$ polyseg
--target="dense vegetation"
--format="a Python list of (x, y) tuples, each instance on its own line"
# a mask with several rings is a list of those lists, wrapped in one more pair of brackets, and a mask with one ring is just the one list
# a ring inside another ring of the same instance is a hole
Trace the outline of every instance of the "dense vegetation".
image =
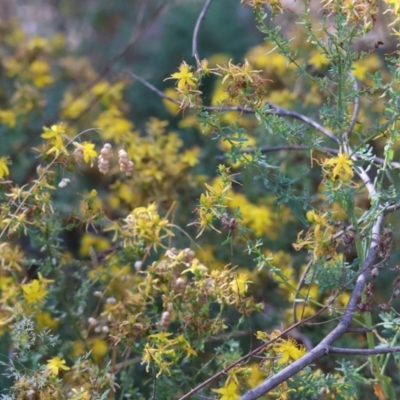
[[(398, 237), (400, 199), (397, 155), (400, 135), (400, 66), (396, 49), (400, 11), (397, 1), (356, 0), (325, 1), (318, 5), (304, 1), (292, 7), (278, 0), (181, 2), (167, 1), (104, 4), (62, 3), (55, 10), (59, 21), (35, 36), (24, 31), (28, 21), (8, 17), (0, 27), (0, 399), (222, 399), (396, 399), (399, 395), (400, 316), (396, 300), (399, 294)], [(82, 23), (80, 13), (90, 16), (83, 30), (92, 34), (77, 41), (75, 27)]]

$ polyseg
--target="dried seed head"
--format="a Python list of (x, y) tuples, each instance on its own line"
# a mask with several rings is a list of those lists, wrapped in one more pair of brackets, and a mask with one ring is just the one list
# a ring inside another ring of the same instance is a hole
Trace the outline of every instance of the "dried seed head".
[(126, 172), (126, 176), (132, 176), (134, 168), (134, 163), (132, 161), (128, 161), (125, 171)]
[(118, 156), (120, 165), (122, 164), (126, 165), (127, 164), (129, 160), (128, 155), (126, 151), (121, 149), (120, 151), (119, 149)]
[(238, 224), (238, 220), (235, 218), (229, 218), (229, 215), (226, 213), (225, 212), (222, 216), (221, 221), (222, 226), (224, 229), (235, 230)]
[(175, 288), (176, 292), (181, 293), (185, 291), (186, 286), (186, 282), (183, 278), (179, 277), (175, 282)]
[(111, 144), (107, 143), (106, 143), (101, 150), (100, 153), (103, 158), (109, 160), (112, 156), (112, 148)]
[(186, 248), (183, 250), (183, 254), (184, 260), (185, 262), (189, 262), (193, 261), (195, 257), (195, 253), (192, 249), (188, 248)]
[(25, 393), (25, 395), (27, 400), (33, 400), (35, 399), (37, 394), (35, 390), (31, 389), (29, 390)]
[(102, 157), (104, 156), (99, 156), (98, 159), (98, 167), (100, 172), (104, 174), (106, 174), (109, 170), (109, 160), (104, 158)]
[(165, 329), (167, 329), (169, 326), (171, 319), (171, 315), (169, 311), (164, 311), (162, 314), (160, 322), (160, 326)]
[(79, 162), (83, 160), (83, 149), (79, 147), (75, 148), (75, 149), (73, 153), (73, 155), (76, 161)]

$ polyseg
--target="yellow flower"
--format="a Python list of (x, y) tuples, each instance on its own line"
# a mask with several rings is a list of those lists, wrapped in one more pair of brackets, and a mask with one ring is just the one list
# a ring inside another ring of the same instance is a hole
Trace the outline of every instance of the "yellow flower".
[(189, 358), (191, 355), (196, 356), (197, 356), (197, 352), (191, 347), (189, 342), (185, 339), (185, 338), (181, 333), (176, 339), (178, 345), (182, 350), (186, 351), (186, 358)]
[(40, 136), (43, 137), (45, 139), (53, 139), (58, 137), (65, 133), (65, 128), (63, 124), (54, 124), (56, 125), (52, 125), (49, 129), (48, 127), (43, 127), (44, 133)]
[(218, 389), (213, 389), (214, 392), (221, 394), (220, 400), (237, 400), (241, 397), (240, 396), (236, 391), (237, 387), (237, 385), (233, 379), (229, 383), (222, 388)]
[(44, 330), (42, 329), (48, 328), (52, 330), (56, 330), (58, 326), (58, 321), (52, 318), (51, 314), (48, 312), (44, 311), (37, 314), (36, 315), (36, 319), (38, 326), (39, 330)]
[(86, 141), (82, 143), (74, 142), (73, 141), (73, 145), (77, 148), (81, 149), (83, 152), (83, 158), (86, 163), (87, 163), (91, 162), (91, 166), (93, 166), (93, 160), (97, 157), (97, 153), (94, 149), (95, 144)]
[(311, 210), (306, 213), (306, 217), (308, 221), (312, 223), (317, 225), (321, 225), (328, 226), (329, 224), (327, 220), (326, 219), (327, 213), (326, 213), (322, 215), (318, 215), (314, 210)]
[[(172, 74), (171, 77), (178, 80), (177, 84), (178, 88), (182, 90), (187, 85), (194, 87), (196, 84), (194, 80), (194, 75), (192, 71), (191, 73), (191, 67), (187, 65), (185, 61), (180, 65), (179, 70), (179, 72)], [(168, 78), (166, 79), (170, 79), (172, 78)]]
[(256, 363), (252, 363), (250, 367), (250, 374), (246, 381), (247, 383), (250, 388), (254, 388), (260, 384), (265, 378), (265, 374), (260, 370), (260, 366)]
[(29, 304), (38, 303), (42, 302), (43, 298), (45, 297), (48, 292), (41, 284), (38, 280), (34, 279), (31, 283), (22, 285), (22, 289), (24, 293), (24, 297)]
[(52, 147), (48, 150), (46, 154), (49, 154), (55, 152), (57, 157), (61, 153), (68, 155), (68, 153), (63, 143), (63, 136), (62, 136), (65, 132), (65, 126), (62, 124), (56, 124), (58, 125), (53, 125), (49, 128), (43, 126), (44, 133), (40, 136), (45, 139), (51, 140)]
[(98, 338), (97, 338), (92, 341), (91, 348), (93, 357), (97, 364), (100, 364), (103, 360), (109, 349), (109, 347), (106, 341), (102, 339)]
[(181, 161), (184, 163), (188, 164), (191, 167), (197, 164), (198, 162), (198, 158), (200, 151), (201, 150), (197, 147), (195, 148), (189, 149), (187, 150), (183, 153)]
[(87, 391), (82, 387), (79, 389), (77, 389), (73, 388), (72, 391), (73, 395), (72, 399), (75, 400), (90, 400), (91, 397)]
[(49, 65), (45, 61), (36, 60), (29, 65), (28, 72), (32, 75), (32, 79), (33, 85), (40, 89), (53, 83), (54, 79), (49, 75), (50, 71)]
[(327, 59), (325, 54), (315, 51), (311, 53), (311, 57), (308, 60), (308, 64), (313, 66), (317, 69), (320, 70), (326, 66), (329, 65), (330, 61)]
[(4, 124), (9, 126), (11, 128), (15, 127), (16, 123), (16, 115), (14, 111), (10, 110), (0, 110), (0, 122)]
[(7, 166), (9, 163), (10, 165), (9, 157), (5, 156), (4, 156), (0, 158), (0, 179), (4, 178), (4, 177), (9, 175), (9, 170)]
[(237, 275), (236, 275), (232, 281), (230, 283), (232, 290), (236, 293), (240, 295), (244, 295), (247, 289), (247, 283), (249, 283), (248, 276), (246, 273), (241, 273)]
[(334, 157), (330, 159), (325, 160), (322, 164), (322, 168), (328, 175), (328, 179), (335, 181), (339, 179), (343, 182), (349, 182), (353, 176), (353, 171), (352, 169), (353, 161), (349, 159), (348, 155), (343, 153), (339, 153), (337, 157)]
[(303, 345), (299, 345), (295, 340), (289, 337), (287, 340), (281, 340), (275, 347), (274, 345), (274, 350), (276, 353), (280, 353), (281, 357), (278, 361), (278, 364), (286, 364), (290, 359), (295, 360), (299, 359), (301, 357), (306, 353), (306, 349)]
[(65, 360), (64, 360), (57, 356), (58, 357), (54, 357), (47, 361), (47, 367), (51, 372), (54, 375), (58, 375), (60, 369), (64, 370), (66, 371), (71, 369), (63, 364), (65, 364)]

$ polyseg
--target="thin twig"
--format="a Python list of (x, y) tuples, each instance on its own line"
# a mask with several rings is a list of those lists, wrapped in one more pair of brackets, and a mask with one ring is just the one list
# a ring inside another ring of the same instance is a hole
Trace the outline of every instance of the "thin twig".
[(349, 128), (345, 134), (343, 136), (344, 141), (347, 142), (355, 126), (360, 109), (360, 97), (358, 93), (359, 91), (359, 85), (358, 81), (355, 77), (351, 72), (348, 72), (349, 76), (353, 79), (353, 86), (355, 93), (357, 93), (355, 98), (354, 101), (354, 106), (353, 115), (350, 124)]
[(200, 69), (201, 66), (199, 53), (198, 48), (198, 36), (201, 24), (204, 19), (211, 2), (211, 0), (206, 0), (206, 1), (198, 17), (194, 30), (192, 42), (192, 56), (195, 58), (198, 69)]

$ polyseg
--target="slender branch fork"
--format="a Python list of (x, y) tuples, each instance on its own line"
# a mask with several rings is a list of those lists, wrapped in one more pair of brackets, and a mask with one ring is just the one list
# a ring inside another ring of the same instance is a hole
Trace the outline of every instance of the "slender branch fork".
[[(380, 206), (381, 211), (375, 221), (371, 233), (371, 243), (367, 255), (359, 273), (349, 301), (336, 327), (322, 339), (318, 345), (302, 357), (242, 396), (239, 400), (256, 400), (318, 359), (329, 354), (366, 355), (387, 354), (400, 352), (400, 347), (386, 347), (374, 349), (348, 349), (331, 346), (334, 342), (344, 334), (351, 331), (351, 324), (357, 308), (357, 304), (370, 275), (370, 271), (379, 252), (379, 240), (383, 222), (385, 215), (400, 208), (400, 204), (394, 204), (386, 207)], [(313, 127), (338, 145), (344, 145), (344, 150), (349, 154), (353, 153), (347, 143), (356, 123), (360, 108), (360, 103), (358, 82), (353, 75), (349, 74), (356, 92), (353, 114), (348, 130), (342, 136), (342, 140), (323, 126), (308, 117), (294, 111), (287, 110), (271, 103), (266, 103), (264, 111), (271, 114), (297, 119)], [(259, 354), (278, 337), (257, 348), (200, 384), (181, 397), (180, 400), (187, 399), (234, 367), (241, 364), (253, 356)], [(196, 61), (197, 67), (200, 68), (200, 60), (198, 48), (198, 36), (201, 24), (212, 1), (206, 0), (197, 20), (194, 30), (192, 44), (192, 54)], [(181, 106), (179, 101), (166, 95), (146, 80), (132, 72), (126, 71), (130, 75), (160, 97)], [(367, 188), (370, 198), (376, 198), (376, 189), (366, 171), (360, 167), (356, 167), (355, 170)], [(235, 111), (243, 113), (254, 113), (254, 110), (248, 107), (213, 107), (207, 106), (202, 109), (209, 111)], [(263, 153), (285, 150), (310, 150), (307, 146), (278, 146), (261, 149)], [(315, 315), (295, 323), (283, 332), (279, 337), (286, 334), (296, 327), (309, 321), (326, 310), (328, 306), (324, 306)], [(319, 150), (333, 154), (338, 154), (340, 150), (323, 147)], [(381, 164), (385, 163), (383, 159), (376, 157), (372, 161)], [(400, 163), (392, 163), (391, 167), (400, 168)], [(353, 154), (351, 159), (356, 160), (360, 158), (357, 154)], [(341, 235), (343, 231), (336, 234)]]

